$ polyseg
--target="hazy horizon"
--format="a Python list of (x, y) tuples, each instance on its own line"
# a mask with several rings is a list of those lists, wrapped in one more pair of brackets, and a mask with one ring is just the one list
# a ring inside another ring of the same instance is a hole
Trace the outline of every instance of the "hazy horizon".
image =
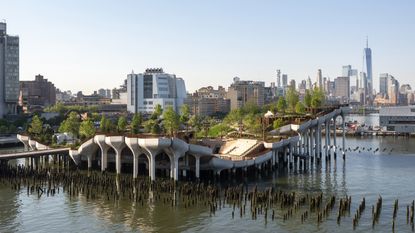
[(235, 76), (245, 79), (265, 81), (267, 85), (276, 80), (276, 68), (298, 82), (309, 77), (315, 82), (318, 69), (322, 69), (324, 77), (328, 77), (332, 80), (341, 75), (342, 65), (351, 65), (361, 72), (363, 65), (363, 49), (369, 36), (369, 46), (372, 50), (374, 89), (379, 90), (379, 73), (390, 73), (402, 84), (406, 83), (414, 87), (415, 71), (411, 64), (415, 59), (415, 33), (412, 29), (415, 21), (415, 1), (352, 1), (344, 2), (322, 1), (297, 1), (293, 2), (267, 1), (212, 1), (206, 2), (184, 1), (41, 1), (0, 1), (0, 19), (6, 19), (8, 34), (20, 36), (20, 80), (32, 80), (39, 73), (54, 83), (61, 90), (83, 91), (86, 95), (98, 89), (118, 87), (130, 72), (140, 73), (151, 67), (162, 67), (166, 73), (173, 73), (185, 80), (187, 90), (191, 92), (203, 86), (229, 86)]

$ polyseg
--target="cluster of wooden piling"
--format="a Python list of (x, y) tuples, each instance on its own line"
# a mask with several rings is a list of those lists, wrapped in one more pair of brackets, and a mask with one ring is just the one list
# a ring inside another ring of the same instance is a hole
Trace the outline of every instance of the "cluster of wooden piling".
[[(350, 216), (352, 197), (348, 196), (338, 198), (334, 195), (326, 196), (321, 193), (310, 193), (288, 192), (276, 189), (256, 186), (251, 188), (245, 185), (225, 185), (218, 183), (186, 182), (176, 182), (170, 179), (159, 179), (152, 181), (146, 177), (133, 178), (127, 175), (119, 176), (104, 172), (89, 172), (67, 169), (63, 170), (51, 167), (39, 168), (35, 169), (28, 167), (3, 164), (0, 168), (0, 184), (5, 184), (19, 192), (26, 191), (27, 195), (37, 195), (39, 199), (44, 196), (53, 196), (62, 192), (71, 199), (82, 197), (88, 200), (104, 200), (117, 203), (120, 199), (131, 201), (134, 206), (144, 206), (156, 202), (170, 208), (205, 208), (212, 217), (218, 211), (225, 208), (231, 210), (232, 219), (236, 217), (243, 218), (249, 217), (253, 220), (263, 219), (265, 224), (269, 221), (287, 221), (297, 219), (303, 224), (311, 219), (315, 220), (317, 225), (321, 224), (328, 219), (336, 207), (338, 208), (337, 221), (339, 225), (342, 219)], [(366, 206), (366, 201), (363, 197), (352, 219), (353, 229), (357, 227)], [(382, 197), (380, 197), (372, 208), (372, 226), (379, 221), (382, 205)], [(412, 230), (414, 223), (414, 201), (411, 205), (407, 205), (407, 223), (412, 225)], [(394, 204), (392, 228), (395, 229), (395, 219), (398, 213), (398, 199)]]

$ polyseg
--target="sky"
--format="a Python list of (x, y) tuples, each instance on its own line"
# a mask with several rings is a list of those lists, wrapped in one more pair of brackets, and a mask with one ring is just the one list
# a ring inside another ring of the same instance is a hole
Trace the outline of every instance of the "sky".
[(263, 0), (211, 0), (207, 1), (185, 0), (145, 1), (111, 0), (0, 0), (0, 20), (7, 20), (8, 34), (20, 36), (20, 80), (33, 80), (35, 75), (42, 74), (62, 90), (83, 91), (85, 95), (99, 89), (118, 87), (130, 72), (141, 73), (147, 68), (162, 67), (166, 73), (173, 73), (185, 80), (189, 93), (203, 86), (229, 86), (235, 76), (248, 80), (262, 80), (268, 84), (276, 81), (276, 70), (279, 69), (297, 82), (310, 76), (315, 82), (318, 69), (322, 69), (323, 76), (333, 79), (341, 75), (343, 65), (351, 65), (360, 71), (363, 67), (363, 50), (368, 36), (372, 52), (374, 89), (379, 90), (379, 73), (390, 73), (402, 83), (407, 83), (415, 87), (415, 1), (353, 0), (346, 1), (318, 0), (267, 1)]

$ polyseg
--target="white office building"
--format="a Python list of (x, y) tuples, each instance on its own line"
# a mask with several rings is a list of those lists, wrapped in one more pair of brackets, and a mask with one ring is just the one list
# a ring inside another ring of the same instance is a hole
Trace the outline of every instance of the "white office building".
[(134, 113), (140, 112), (143, 113), (152, 113), (158, 103), (164, 109), (171, 105), (175, 111), (179, 112), (180, 108), (183, 104), (186, 97), (186, 90), (184, 80), (181, 78), (176, 77), (176, 75), (163, 72), (163, 69), (159, 68), (153, 69), (146, 69), (144, 73), (136, 74), (132, 73), (127, 76), (127, 111)]

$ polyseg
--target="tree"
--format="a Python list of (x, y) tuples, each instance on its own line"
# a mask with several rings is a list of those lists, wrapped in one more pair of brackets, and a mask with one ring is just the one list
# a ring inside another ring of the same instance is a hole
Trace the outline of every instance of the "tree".
[(157, 104), (155, 107), (154, 111), (151, 116), (150, 118), (154, 120), (158, 119), (163, 113), (163, 110), (160, 104)]
[(32, 121), (29, 127), (28, 131), (30, 135), (36, 138), (41, 135), (41, 134), (43, 131), (43, 123), (41, 119), (40, 119), (38, 115), (34, 115), (32, 119)]
[(120, 116), (118, 120), (117, 127), (117, 131), (121, 133), (125, 132), (127, 124), (127, 121), (125, 117), (124, 116)]
[(286, 100), (289, 108), (292, 113), (295, 109), (295, 107), (299, 100), (299, 96), (297, 92), (294, 87), (291, 86), (288, 90), (286, 94)]
[(311, 107), (312, 95), (310, 90), (306, 90), (304, 98), (304, 103), (306, 107)]
[(244, 125), (246, 130), (252, 133), (259, 133), (261, 130), (261, 124), (259, 120), (258, 119), (258, 115), (256, 114), (251, 113), (247, 115), (246, 115), (242, 121), (243, 125)]
[(83, 138), (90, 138), (94, 136), (96, 132), (94, 125), (94, 123), (90, 120), (89, 119), (81, 122), (79, 130), (79, 135)]
[(185, 104), (181, 106), (180, 111), (181, 115), (180, 113), (180, 122), (185, 125), (186, 131), (187, 133), (188, 129), (189, 121), (190, 117), (190, 113), (189, 106)]
[(317, 108), (322, 106), (324, 102), (325, 98), (323, 91), (319, 88), (315, 88), (312, 95), (311, 106), (313, 108)]
[(64, 120), (61, 124), (59, 128), (59, 131), (63, 133), (66, 132), (71, 133), (76, 139), (79, 135), (79, 130), (80, 124), (78, 116), (76, 112), (70, 112), (70, 113), (67, 119)]
[(280, 113), (284, 113), (286, 109), (286, 105), (287, 105), (284, 97), (280, 96), (282, 97), (279, 97), (277, 104), (277, 108), (279, 112)]
[(170, 106), (164, 111), (163, 116), (163, 124), (165, 128), (170, 134), (170, 136), (174, 136), (175, 132), (179, 129), (180, 121), (180, 117), (174, 110), (172, 106)]
[(131, 126), (131, 132), (134, 134), (138, 134), (140, 129), (140, 127), (142, 123), (142, 117), (141, 113), (135, 113), (131, 122), (130, 128)]
[(276, 119), (273, 123), (273, 128), (276, 129), (281, 128), (279, 127), (283, 126), (283, 120), (280, 118)]
[(305, 113), (305, 109), (304, 105), (300, 102), (297, 102), (296, 106), (295, 107), (295, 112), (299, 114), (303, 114)]
[(100, 130), (103, 132), (107, 132), (106, 126), (106, 122), (107, 120), (105, 116), (106, 115), (102, 115), (100, 122)]
[(189, 126), (191, 126), (193, 130), (193, 131), (197, 132), (196, 133), (202, 129), (203, 123), (203, 118), (197, 115), (192, 115), (194, 116), (191, 116), (188, 122), (189, 122)]

